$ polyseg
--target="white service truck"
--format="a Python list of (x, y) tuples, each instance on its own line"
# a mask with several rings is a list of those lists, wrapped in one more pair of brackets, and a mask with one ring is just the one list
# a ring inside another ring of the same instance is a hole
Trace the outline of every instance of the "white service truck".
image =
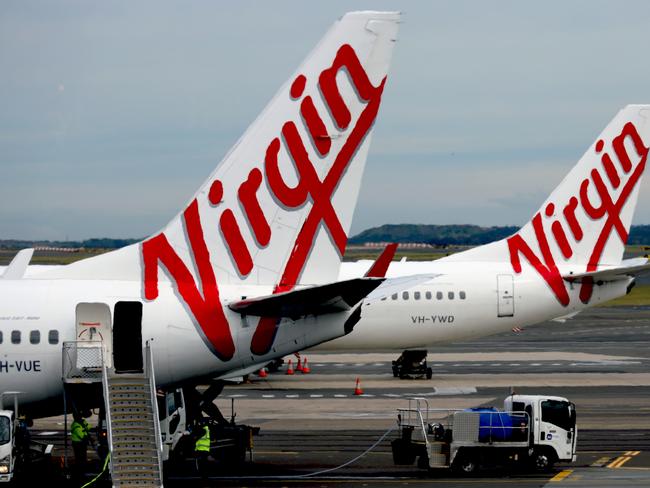
[(418, 458), (418, 467), (432, 470), (436, 468), (451, 468), (461, 473), (469, 474), (482, 467), (505, 466), (531, 467), (541, 470), (550, 469), (557, 461), (570, 462), (576, 461), (577, 430), (575, 405), (563, 397), (536, 395), (513, 395), (505, 398), (503, 411), (494, 408), (454, 409), (450, 410), (430, 409), (427, 400), (423, 398), (410, 399), (408, 408), (398, 409), (398, 437), (392, 441), (392, 451), (395, 464), (413, 464)]
[[(0, 482), (11, 482), (14, 478), (18, 468), (24, 469), (27, 464), (43, 461), (49, 461), (53, 447), (53, 445), (30, 440), (25, 422), (18, 417), (18, 396), (21, 392), (1, 392), (0, 397)], [(5, 397), (11, 398), (11, 406), (5, 407)]]

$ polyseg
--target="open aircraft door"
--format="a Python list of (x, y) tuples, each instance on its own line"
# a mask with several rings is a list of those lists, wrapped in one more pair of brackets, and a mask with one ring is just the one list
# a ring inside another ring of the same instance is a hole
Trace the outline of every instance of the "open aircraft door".
[(510, 317), (514, 316), (514, 289), (513, 276), (508, 274), (509, 275), (497, 275), (497, 295), (498, 317)]
[[(94, 368), (100, 368), (105, 364), (110, 368), (112, 365), (112, 335), (111, 312), (109, 306), (103, 303), (79, 303), (76, 308), (76, 331), (77, 351), (76, 366), (81, 369)], [(101, 350), (97, 347), (101, 344)]]

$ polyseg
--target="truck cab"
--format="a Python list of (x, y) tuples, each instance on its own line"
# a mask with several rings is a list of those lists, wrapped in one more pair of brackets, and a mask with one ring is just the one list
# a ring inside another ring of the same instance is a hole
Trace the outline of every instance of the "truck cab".
[(530, 437), (530, 445), (534, 450), (534, 461), (538, 468), (543, 469), (558, 461), (574, 462), (576, 458), (576, 446), (577, 436), (576, 413), (575, 405), (563, 397), (532, 395), (511, 395), (504, 400), (504, 410), (512, 412), (526, 412), (531, 420)]
[[(17, 405), (16, 393), (11, 392), (0, 394), (0, 482), (10, 482), (13, 478), (16, 461), (16, 433), (17, 423), (16, 419)], [(14, 410), (5, 410), (3, 405), (5, 396), (14, 394)]]

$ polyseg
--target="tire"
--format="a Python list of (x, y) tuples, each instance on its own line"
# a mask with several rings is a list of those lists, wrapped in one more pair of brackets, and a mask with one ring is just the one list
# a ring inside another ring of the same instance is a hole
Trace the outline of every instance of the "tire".
[(460, 459), (457, 459), (454, 463), (454, 471), (459, 474), (467, 476), (475, 474), (478, 470), (478, 463), (477, 459), (473, 456), (468, 454), (460, 454)]
[(426, 377), (429, 381), (432, 377), (432, 368), (427, 368), (426, 373)]
[(552, 456), (546, 451), (537, 451), (533, 454), (532, 461), (532, 465), (536, 471), (545, 472), (552, 470), (554, 464), (554, 460)]
[(392, 371), (393, 373), (393, 375), (396, 379), (399, 375), (398, 371), (396, 367), (393, 367)]

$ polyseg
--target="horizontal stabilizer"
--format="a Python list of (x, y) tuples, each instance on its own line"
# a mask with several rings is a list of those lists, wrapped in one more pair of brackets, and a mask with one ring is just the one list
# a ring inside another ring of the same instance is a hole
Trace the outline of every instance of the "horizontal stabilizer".
[(24, 249), (18, 252), (6, 269), (1, 278), (5, 280), (18, 280), (22, 279), (26, 272), (34, 252), (34, 249), (30, 248), (28, 249)]
[(600, 270), (589, 272), (564, 274), (562, 277), (566, 280), (572, 282), (580, 282), (586, 278), (590, 278), (596, 281), (617, 281), (631, 275), (636, 275), (650, 271), (650, 259), (645, 258), (638, 258), (623, 260), (620, 265), (603, 267)]
[(242, 300), (228, 304), (230, 309), (243, 315), (274, 317), (283, 317), (296, 318), (308, 315), (319, 315), (350, 310), (356, 304), (378, 287), (384, 280), (380, 278), (357, 278), (344, 281), (298, 289), (292, 291)]

